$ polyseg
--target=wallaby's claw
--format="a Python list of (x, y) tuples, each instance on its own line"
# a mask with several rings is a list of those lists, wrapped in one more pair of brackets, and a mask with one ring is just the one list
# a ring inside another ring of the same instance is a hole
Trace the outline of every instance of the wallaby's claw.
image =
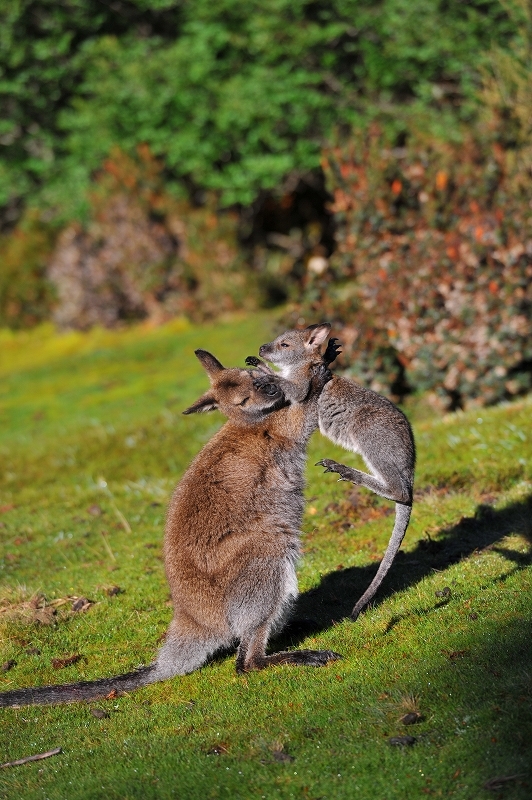
[(338, 481), (347, 481), (354, 482), (352, 477), (353, 471), (349, 468), (330, 459), (322, 459), (315, 465), (325, 467), (325, 473), (332, 472), (336, 473), (340, 475)]
[(335, 361), (338, 356), (342, 352), (341, 347), (338, 338), (331, 338), (328, 343), (325, 352), (323, 356), (323, 360), (325, 364), (329, 365)]
[(263, 364), (262, 360), (260, 358), (253, 356), (249, 356), (245, 358), (245, 363), (250, 366), (254, 366), (256, 367)]

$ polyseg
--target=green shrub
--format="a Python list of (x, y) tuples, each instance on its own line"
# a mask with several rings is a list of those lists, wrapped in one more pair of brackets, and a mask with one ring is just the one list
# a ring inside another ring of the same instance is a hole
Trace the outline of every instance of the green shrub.
[(309, 0), (263, 0), (244, 3), (233, 0), (181, 2), (174, 0), (120, 0), (120, 10), (98, 0), (0, 0), (0, 207), (11, 208), (15, 199), (45, 202), (71, 219), (80, 213), (92, 174), (116, 145), (132, 155), (143, 142), (166, 164), (167, 178), (178, 185), (222, 192), (224, 204), (252, 202), (260, 191), (279, 188), (286, 176), (318, 167), (322, 142), (335, 125), (347, 125), (371, 112), (371, 104), (416, 103), (428, 108), (472, 112), (465, 98), (471, 98), (479, 66), (492, 40), (504, 45), (514, 27), (498, 0), (447, 0), (332, 0), (326, 3)]
[(38, 211), (27, 212), (19, 224), (9, 236), (0, 237), (0, 327), (24, 328), (34, 325), (49, 317), (54, 299), (53, 287), (46, 274), (47, 260), (51, 252), (56, 231), (49, 223), (45, 223)]

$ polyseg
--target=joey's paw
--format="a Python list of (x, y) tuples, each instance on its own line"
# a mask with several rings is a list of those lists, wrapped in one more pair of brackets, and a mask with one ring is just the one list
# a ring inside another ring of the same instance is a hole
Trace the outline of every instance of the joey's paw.
[(341, 344), (337, 338), (331, 338), (328, 342), (327, 347), (323, 355), (323, 361), (327, 366), (334, 362), (338, 356), (342, 352), (341, 348)]
[(264, 363), (260, 358), (253, 356), (249, 356), (245, 358), (245, 363), (250, 366), (255, 366), (255, 367), (264, 365)]
[(326, 384), (333, 378), (332, 373), (325, 363), (319, 363), (312, 366), (311, 371), (311, 384), (313, 391), (317, 392), (321, 391)]
[(354, 482), (353, 479), (353, 471), (348, 467), (330, 459), (322, 459), (316, 463), (316, 466), (323, 466), (325, 469), (325, 473), (336, 473), (340, 475), (339, 480), (350, 481)]

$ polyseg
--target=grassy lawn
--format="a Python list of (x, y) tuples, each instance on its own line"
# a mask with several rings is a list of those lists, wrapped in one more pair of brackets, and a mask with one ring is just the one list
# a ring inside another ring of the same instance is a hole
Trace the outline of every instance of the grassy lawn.
[[(393, 505), (322, 473), (313, 463), (326, 455), (354, 466), (357, 460), (316, 434), (310, 447), (303, 559), (299, 571), (301, 595), (291, 623), (272, 645), (334, 649), (345, 657), (323, 669), (280, 667), (237, 678), (232, 654), (224, 654), (194, 674), (97, 703), (1, 710), (0, 763), (61, 747), (62, 753), (46, 760), (0, 770), (1, 798), (68, 800), (72, 798), (148, 799), (266, 798), (397, 800), (426, 797), (532, 798), (532, 557), (532, 397), (492, 409), (437, 417), (419, 400), (410, 409), (419, 453), (414, 512), (403, 548), (374, 605), (354, 623), (344, 619), (376, 571), (393, 525)], [(170, 492), (191, 459), (223, 421), (218, 414), (182, 418), (181, 411), (206, 388), (206, 378), (192, 351), (199, 346), (213, 351), (225, 364), (239, 364), (271, 335), (271, 317), (258, 315), (198, 329), (177, 321), (163, 328), (57, 335), (47, 328), (15, 335), (0, 332), (0, 665), (16, 664), (0, 673), (1, 689), (110, 676), (150, 661), (172, 615), (160, 556), (165, 507)], [(55, 669), (51, 660), (80, 656), (75, 663)], [(391, 737), (416, 737), (412, 745), (393, 746)], [(401, 718), (410, 711), (420, 715), (418, 723), (406, 726)], [(76, 597), (93, 602), (84, 610), (72, 610)]]

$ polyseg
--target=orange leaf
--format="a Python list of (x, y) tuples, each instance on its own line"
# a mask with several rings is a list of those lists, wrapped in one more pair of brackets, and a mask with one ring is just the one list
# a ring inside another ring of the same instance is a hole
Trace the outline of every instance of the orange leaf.
[(436, 187), (439, 191), (443, 191), (446, 189), (448, 182), (448, 174), (444, 171), (440, 170), (436, 175)]
[(396, 179), (392, 182), (391, 189), (393, 194), (398, 195), (399, 195), (402, 190), (403, 186), (401, 181), (397, 179)]

